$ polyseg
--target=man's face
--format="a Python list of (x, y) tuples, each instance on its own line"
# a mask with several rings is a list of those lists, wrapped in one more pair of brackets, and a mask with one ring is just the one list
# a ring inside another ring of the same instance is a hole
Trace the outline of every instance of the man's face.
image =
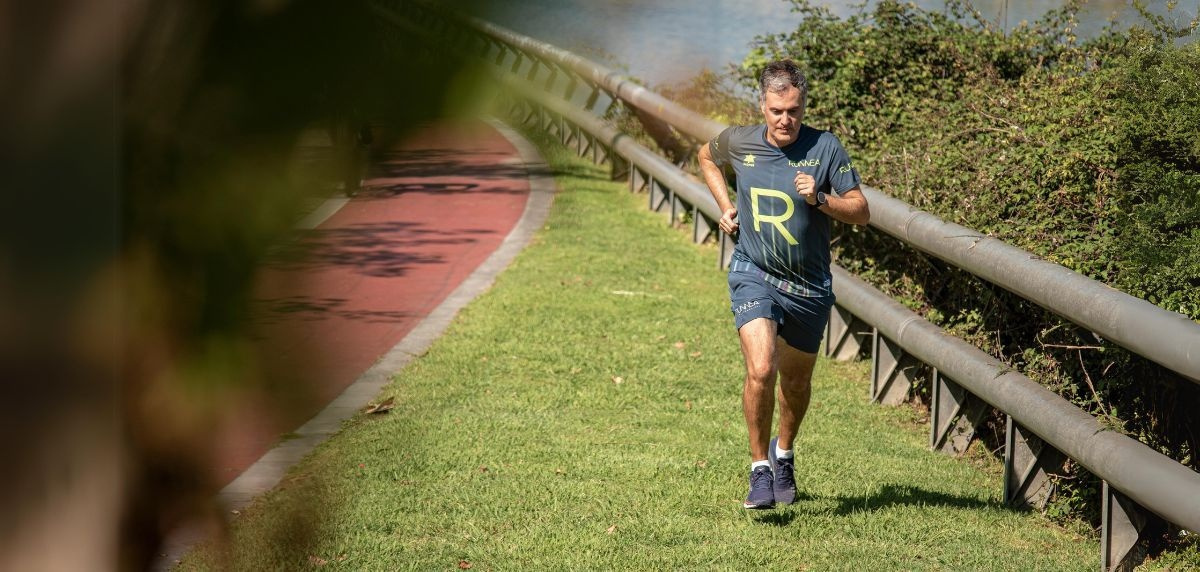
[(775, 145), (781, 147), (789, 144), (796, 140), (801, 123), (803, 119), (805, 102), (801, 91), (797, 88), (789, 85), (784, 92), (776, 92), (768, 90), (763, 97), (761, 108), (768, 131), (768, 139)]

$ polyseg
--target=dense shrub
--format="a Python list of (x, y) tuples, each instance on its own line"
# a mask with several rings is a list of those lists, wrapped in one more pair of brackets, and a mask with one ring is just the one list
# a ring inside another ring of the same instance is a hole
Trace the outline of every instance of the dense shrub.
[[(738, 114), (735, 99), (748, 109), (761, 65), (780, 56), (796, 59), (810, 76), (807, 122), (840, 135), (869, 184), (941, 217), (978, 230), (1173, 311), (1200, 320), (1200, 44), (1175, 42), (1196, 28), (1177, 29), (1156, 18), (1130, 30), (1109, 29), (1084, 42), (1073, 35), (1077, 2), (1004, 34), (992, 28), (964, 2), (949, 1), (943, 13), (885, 0), (844, 19), (803, 0), (792, 0), (803, 21), (794, 32), (760, 37), (742, 65), (727, 77), (707, 73), (675, 93), (686, 102), (725, 120), (755, 120)], [(880, 233), (841, 229), (839, 262), (940, 325), (969, 339), (1103, 420), (1195, 469), (1200, 469), (1199, 387), (1013, 295), (915, 251)], [(1053, 510), (1095, 516), (1099, 501), (1094, 479), (1080, 471), (1065, 481)]]

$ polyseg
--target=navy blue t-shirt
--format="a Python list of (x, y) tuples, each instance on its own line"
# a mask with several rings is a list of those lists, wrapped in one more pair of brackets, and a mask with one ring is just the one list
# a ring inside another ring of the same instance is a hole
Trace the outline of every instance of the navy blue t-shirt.
[(809, 205), (795, 192), (794, 179), (797, 171), (804, 171), (814, 178), (817, 191), (839, 195), (860, 185), (861, 180), (846, 151), (836, 136), (829, 132), (802, 125), (796, 141), (780, 149), (766, 140), (766, 125), (728, 127), (709, 143), (711, 154), (718, 166), (730, 165), (736, 176), (736, 205), (738, 212), (739, 236), (733, 257), (750, 261), (763, 270), (794, 285), (796, 293), (806, 296), (832, 296), (832, 282), (830, 270), (830, 217)]

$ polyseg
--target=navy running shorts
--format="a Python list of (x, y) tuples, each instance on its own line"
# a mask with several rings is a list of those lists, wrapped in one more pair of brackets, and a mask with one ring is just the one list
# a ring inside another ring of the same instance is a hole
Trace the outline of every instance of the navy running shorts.
[(784, 291), (769, 281), (780, 281), (753, 266), (750, 270), (741, 270), (731, 267), (728, 277), (732, 312), (738, 329), (750, 321), (759, 318), (769, 318), (778, 324), (778, 334), (788, 345), (808, 353), (817, 353), (835, 299), (833, 295), (816, 297), (802, 296)]

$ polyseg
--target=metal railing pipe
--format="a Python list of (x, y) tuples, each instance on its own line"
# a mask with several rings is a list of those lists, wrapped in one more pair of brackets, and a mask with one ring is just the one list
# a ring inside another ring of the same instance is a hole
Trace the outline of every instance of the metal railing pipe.
[(1169, 521), (1193, 530), (1200, 529), (1200, 475), (1168, 457), (1129, 437), (1105, 428), (1098, 420), (1038, 383), (1015, 371), (966, 341), (950, 335), (838, 266), (833, 264), (834, 287), (837, 303), (873, 325), (880, 334), (904, 347), (906, 352), (932, 366), (987, 403), (1007, 413), (1022, 425), (1146, 508)]
[(618, 130), (599, 118), (558, 97), (528, 86), (519, 81), (501, 74), (495, 74), (498, 80), (521, 96), (533, 100), (546, 109), (569, 120), (603, 141), (616, 152), (671, 190), (680, 199), (696, 207), (699, 211), (713, 220), (719, 220), (721, 215), (719, 207), (705, 184), (693, 179), (665, 158), (637, 142), (633, 137)]
[(1031, 253), (958, 224), (950, 223), (872, 188), (863, 186), (873, 211), (871, 225), (913, 246), (1040, 305), (1093, 332), (1180, 374), (1194, 382), (1200, 383), (1200, 325), (1177, 313), (1166, 310), (1139, 298), (1127, 294), (1054, 263), (1043, 260)]

